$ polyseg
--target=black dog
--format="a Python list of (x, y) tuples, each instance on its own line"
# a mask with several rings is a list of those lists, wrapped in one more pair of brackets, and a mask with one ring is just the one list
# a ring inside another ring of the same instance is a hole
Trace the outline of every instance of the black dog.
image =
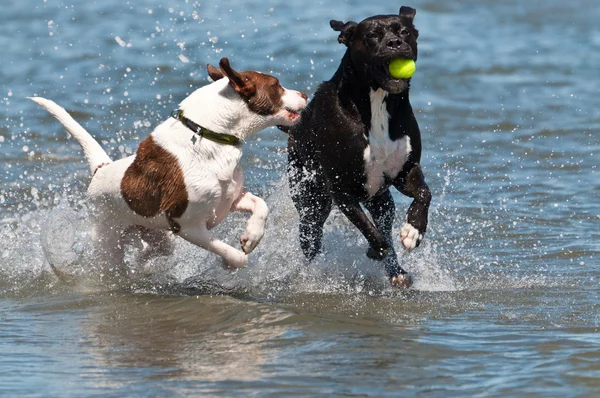
[[(320, 85), (308, 107), (303, 112), (301, 122), (289, 130), (288, 155), (288, 174), (293, 200), (300, 216), (300, 243), (305, 256), (310, 260), (320, 251), (324, 224), (334, 202), (371, 244), (366, 256), (385, 261), (385, 268), (393, 285), (410, 286), (411, 279), (400, 266), (392, 244), (391, 230), (395, 214), (395, 206), (389, 188), (391, 184), (402, 193), (414, 199), (408, 210), (406, 222), (401, 230), (401, 241), (407, 251), (419, 245), (426, 230), (431, 194), (419, 165), (421, 154), (420, 131), (409, 101), (409, 79), (394, 79), (387, 70), (390, 60), (397, 58), (417, 59), (417, 42), (418, 33), (413, 24), (415, 9), (402, 6), (399, 15), (374, 16), (359, 22), (330, 21), (331, 28), (340, 32), (338, 41), (348, 47), (339, 67), (332, 79)], [(372, 223), (361, 207), (361, 202), (372, 216)]]

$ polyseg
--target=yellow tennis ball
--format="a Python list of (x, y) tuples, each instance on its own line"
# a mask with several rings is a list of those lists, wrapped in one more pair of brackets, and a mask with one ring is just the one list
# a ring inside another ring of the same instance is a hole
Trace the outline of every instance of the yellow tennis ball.
[(416, 69), (416, 64), (413, 60), (409, 59), (400, 58), (396, 58), (391, 61), (389, 65), (389, 71), (391, 76), (396, 79), (407, 79), (411, 77), (414, 73)]

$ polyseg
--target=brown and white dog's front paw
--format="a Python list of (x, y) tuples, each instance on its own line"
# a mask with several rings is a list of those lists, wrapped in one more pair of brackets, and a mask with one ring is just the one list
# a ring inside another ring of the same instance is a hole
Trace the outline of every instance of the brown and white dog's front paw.
[(247, 254), (251, 253), (257, 246), (261, 240), (264, 234), (264, 226), (260, 225), (256, 223), (249, 222), (247, 227), (245, 231), (241, 236), (240, 241), (243, 252)]
[(405, 223), (403, 227), (401, 228), (400, 233), (400, 238), (405, 250), (409, 252), (419, 245), (423, 238), (423, 234), (422, 234), (414, 227), (409, 223)]
[(235, 252), (229, 254), (224, 260), (223, 267), (227, 270), (231, 271), (235, 271), (238, 269), (242, 268), (247, 264), (248, 260), (248, 256), (244, 252), (237, 250), (233, 251)]

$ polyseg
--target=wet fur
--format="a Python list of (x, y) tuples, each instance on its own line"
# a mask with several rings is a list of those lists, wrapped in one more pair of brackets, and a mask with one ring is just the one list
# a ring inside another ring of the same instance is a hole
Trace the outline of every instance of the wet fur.
[[(235, 269), (242, 267), (247, 263), (249, 253), (253, 251), (262, 238), (269, 209), (263, 200), (244, 190), (244, 178), (241, 166), (242, 147), (222, 144), (198, 136), (178, 119), (170, 118), (161, 123), (140, 145), (135, 155), (115, 161), (111, 160), (93, 137), (86, 131), (62, 108), (52, 101), (34, 96), (34, 101), (46, 109), (62, 123), (70, 134), (81, 144), (93, 175), (86, 194), (94, 210), (94, 240), (99, 245), (106, 267), (110, 270), (123, 271), (124, 239), (133, 229), (148, 244), (151, 254), (169, 254), (172, 249), (171, 233), (177, 235), (222, 257), (226, 268)], [(226, 58), (222, 58), (219, 70), (208, 65), (208, 73), (216, 81), (197, 90), (181, 102), (180, 109), (187, 118), (212, 131), (233, 135), (243, 141), (256, 132), (270, 126), (279, 125), (292, 125), (298, 121), (300, 112), (306, 105), (306, 94), (283, 88), (275, 77), (255, 72), (235, 72)], [(232, 210), (252, 213), (240, 238), (241, 251), (218, 239), (210, 230), (221, 222)]]

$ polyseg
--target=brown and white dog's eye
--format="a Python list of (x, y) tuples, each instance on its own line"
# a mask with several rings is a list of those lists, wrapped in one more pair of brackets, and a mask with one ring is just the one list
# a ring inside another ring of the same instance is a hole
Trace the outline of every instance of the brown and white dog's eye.
[(279, 80), (276, 80), (273, 85), (274, 88), (281, 94), (283, 94), (285, 90), (281, 84), (280, 84)]

